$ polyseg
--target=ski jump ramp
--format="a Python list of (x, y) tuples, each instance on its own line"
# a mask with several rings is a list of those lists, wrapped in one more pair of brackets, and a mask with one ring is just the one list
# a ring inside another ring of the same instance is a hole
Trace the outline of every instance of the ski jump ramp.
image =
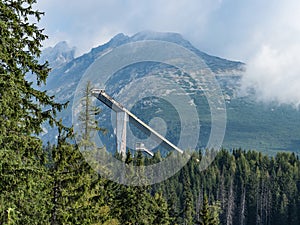
[[(124, 107), (121, 103), (118, 102), (106, 93), (104, 89), (93, 89), (91, 94), (95, 97), (115, 112), (116, 112), (116, 128), (117, 146), (117, 150), (124, 158), (126, 154), (126, 150), (127, 124), (129, 122), (133, 124), (145, 133), (150, 135), (153, 137), (168, 149), (173, 149), (179, 152), (179, 153), (183, 153), (183, 151), (168, 140), (148, 125), (141, 120), (135, 115)], [(143, 151), (147, 153), (152, 156), (155, 155), (142, 143), (136, 143), (136, 148), (135, 150), (139, 151)]]

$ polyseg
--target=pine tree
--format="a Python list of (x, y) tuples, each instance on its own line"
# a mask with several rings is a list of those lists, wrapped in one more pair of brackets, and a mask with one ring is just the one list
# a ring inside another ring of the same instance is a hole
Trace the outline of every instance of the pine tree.
[(47, 38), (36, 24), (41, 20), (42, 13), (34, 9), (35, 0), (10, 0), (6, 1), (0, 0), (0, 7), (0, 116), (0, 219), (1, 223), (27, 224), (39, 224), (43, 221), (47, 221), (49, 217), (48, 211), (49, 205), (47, 197), (48, 193), (44, 191), (49, 183), (49, 179), (44, 166), (44, 157), (42, 149), (42, 142), (36, 137), (42, 130), (42, 125), (45, 121), (49, 121), (51, 125), (56, 122), (55, 117), (56, 112), (61, 110), (65, 106), (55, 102), (53, 97), (48, 96), (46, 92), (37, 90), (33, 86), (25, 77), (27, 75), (33, 77), (36, 85), (41, 85), (45, 83), (49, 70), (47, 63), (43, 64), (38, 63), (38, 58), (40, 54), (41, 42)]
[[(113, 215), (119, 220), (121, 224), (127, 225), (132, 224), (146, 225), (151, 224), (169, 224), (169, 216), (167, 210), (167, 204), (163, 197), (159, 194), (153, 197), (150, 193), (150, 186), (134, 186), (116, 185), (110, 189), (114, 190), (114, 196), (113, 203), (111, 206), (113, 211)], [(144, 159), (141, 153), (142, 152), (138, 153), (136, 158), (132, 158), (130, 151), (127, 151), (126, 159), (125, 160), (126, 166), (131, 167), (135, 164), (140, 167), (144, 166)], [(131, 178), (132, 174), (127, 174), (127, 179), (140, 179), (139, 176), (135, 178)], [(137, 174), (142, 173), (143, 169), (138, 170)], [(128, 172), (132, 171), (129, 168), (127, 171)]]
[(203, 204), (202, 208), (200, 212), (200, 221), (196, 224), (203, 225), (219, 225), (220, 223), (219, 218), (220, 206), (217, 204), (209, 205), (207, 195), (204, 195)]
[(169, 217), (168, 207), (167, 203), (162, 194), (158, 192), (154, 196), (154, 204), (156, 205), (155, 209), (156, 210), (152, 212), (155, 217), (152, 224), (155, 225), (166, 225), (170, 224), (171, 220), (170, 215)]
[(185, 166), (182, 170), (182, 175), (183, 191), (182, 196), (183, 194), (183, 210), (182, 212), (183, 224), (188, 225), (192, 224), (193, 222), (194, 211), (193, 204), (193, 197), (192, 193), (191, 182), (188, 169), (188, 166)]
[(53, 179), (52, 188), (52, 196), (51, 225), (62, 224), (118, 224), (118, 221), (111, 218), (110, 209), (105, 202), (106, 191), (104, 189), (105, 180), (100, 179), (97, 173), (93, 171), (89, 165), (85, 161), (78, 148), (68, 143), (67, 138), (69, 138), (70, 132), (64, 132), (60, 127), (59, 129), (58, 144), (52, 150), (52, 155), (50, 173)]
[(93, 138), (97, 133), (99, 131), (105, 134), (107, 131), (106, 129), (99, 126), (98, 121), (94, 118), (97, 116), (101, 113), (101, 109), (93, 104), (92, 99), (92, 92), (93, 88), (91, 83), (92, 82), (88, 81), (83, 91), (83, 96), (81, 100), (81, 111), (80, 111), (78, 120), (80, 123), (79, 128), (80, 126), (82, 132), (78, 134), (79, 138), (78, 139), (78, 144), (80, 148), (85, 151), (90, 150), (94, 150), (96, 147), (95, 143), (93, 142)]

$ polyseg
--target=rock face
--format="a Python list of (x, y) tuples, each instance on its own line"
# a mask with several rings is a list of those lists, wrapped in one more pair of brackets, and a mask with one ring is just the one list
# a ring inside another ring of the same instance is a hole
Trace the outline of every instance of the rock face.
[[(295, 151), (300, 148), (300, 113), (289, 106), (280, 106), (273, 104), (268, 105), (255, 102), (253, 96), (239, 96), (239, 87), (241, 78), (246, 67), (244, 63), (232, 61), (209, 55), (199, 50), (177, 33), (160, 33), (147, 31), (138, 33), (130, 37), (123, 34), (118, 34), (105, 44), (98, 47), (94, 48), (88, 53), (74, 59), (74, 48), (69, 48), (65, 42), (61, 42), (52, 48), (45, 49), (40, 60), (48, 60), (53, 69), (50, 74), (45, 88), (50, 95), (55, 95), (57, 100), (61, 102), (71, 101), (68, 109), (60, 115), (66, 125), (72, 125), (71, 110), (74, 92), (80, 79), (88, 68), (98, 57), (114, 48), (127, 43), (145, 40), (158, 40), (172, 42), (182, 46), (190, 50), (202, 58), (210, 69), (215, 74), (224, 95), (227, 111), (227, 128), (224, 141), (224, 147), (231, 148), (237, 148), (254, 149), (271, 152), (281, 150), (291, 150)], [(203, 140), (198, 144), (198, 148), (205, 147), (210, 131), (209, 107), (202, 92), (198, 90), (193, 81), (188, 79), (179, 71), (168, 66), (155, 63), (141, 63), (118, 71), (108, 82), (108, 86), (109, 94), (113, 96), (135, 76), (144, 76), (150, 71), (168, 79), (172, 79), (179, 83), (185, 91), (192, 99), (191, 104), (196, 105), (199, 114), (203, 121), (200, 121), (201, 127), (200, 135)], [(172, 130), (166, 131), (170, 138), (176, 139), (176, 131), (179, 125), (174, 121), (174, 114), (170, 113), (159, 114), (164, 108), (163, 104), (157, 103), (155, 112), (149, 108), (147, 108), (146, 99), (140, 106), (136, 106), (132, 110), (148, 123), (152, 116), (162, 117)], [(114, 136), (113, 129), (108, 123), (111, 123), (107, 109), (103, 108), (103, 115), (101, 116), (102, 124), (108, 127), (110, 135), (104, 138), (107, 146), (113, 143)], [(47, 126), (45, 126), (45, 132), (42, 136), (44, 141), (54, 141), (55, 131)], [(289, 114), (289, 120), (285, 115)]]
[(41, 61), (48, 61), (51, 67), (53, 68), (57, 68), (73, 60), (74, 59), (75, 49), (74, 47), (72, 48), (71, 49), (65, 41), (61, 42), (60, 42), (53, 47), (49, 47), (43, 50), (42, 54), (40, 58)]

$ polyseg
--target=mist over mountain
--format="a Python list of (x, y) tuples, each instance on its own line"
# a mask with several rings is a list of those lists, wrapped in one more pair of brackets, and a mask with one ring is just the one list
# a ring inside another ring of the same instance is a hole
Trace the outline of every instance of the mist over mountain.
[[(73, 99), (74, 92), (79, 81), (89, 66), (100, 56), (114, 48), (127, 43), (145, 40), (158, 40), (172, 42), (182, 46), (190, 50), (201, 57), (215, 75), (222, 90), (226, 104), (227, 116), (227, 127), (223, 146), (230, 149), (234, 148), (255, 149), (272, 154), (279, 150), (291, 150), (297, 152), (300, 148), (300, 113), (289, 105), (279, 105), (275, 103), (269, 103), (257, 102), (255, 95), (248, 94), (243, 96), (239, 94), (240, 92), (241, 81), (246, 68), (245, 64), (241, 62), (232, 61), (209, 55), (196, 48), (179, 34), (175, 33), (162, 33), (147, 31), (136, 34), (130, 37), (123, 34), (118, 34), (105, 44), (95, 48), (80, 57), (74, 58), (74, 48), (69, 48), (64, 41), (53, 48), (45, 49), (42, 56), (42, 60), (49, 60), (52, 69), (45, 88), (50, 95), (55, 95), (60, 102), (70, 101), (69, 108), (60, 115), (66, 125), (71, 125), (72, 121), (71, 106)], [(192, 83), (181, 74), (173, 68), (168, 68), (174, 75), (166, 75), (162, 71), (167, 68), (156, 64), (142, 64), (130, 66), (131, 68), (117, 72), (110, 81), (108, 88), (112, 96), (122, 88), (121, 84), (125, 85), (128, 80), (129, 75), (138, 74), (144, 76), (149, 66), (156, 73), (169, 78), (179, 80), (185, 90), (193, 100), (197, 107), (200, 118), (205, 118), (201, 122), (201, 136), (205, 142), (199, 143), (199, 147), (203, 147), (208, 138), (211, 126), (210, 121), (207, 101), (203, 98), (204, 94), (196, 90)], [(47, 126), (45, 126), (45, 132), (42, 137), (44, 141), (48, 141), (55, 131)], [(144, 120), (149, 121), (151, 111), (144, 110), (142, 113), (138, 111), (134, 113), (144, 116)], [(162, 119), (170, 122), (170, 126), (176, 130), (171, 115), (156, 115), (166, 117)], [(103, 107), (103, 119), (109, 112)], [(111, 142), (108, 139), (113, 139), (113, 131), (109, 128), (112, 134), (107, 139), (107, 143)], [(170, 137), (174, 135), (170, 132)], [(160, 105), (156, 107), (164, 107)]]
[(63, 41), (58, 43), (53, 47), (49, 47), (43, 50), (40, 59), (40, 61), (45, 62), (43, 61), (48, 61), (49, 65), (53, 68), (57, 68), (73, 60), (75, 55), (75, 51), (76, 49), (77, 48), (73, 47), (72, 48), (68, 46), (67, 42)]

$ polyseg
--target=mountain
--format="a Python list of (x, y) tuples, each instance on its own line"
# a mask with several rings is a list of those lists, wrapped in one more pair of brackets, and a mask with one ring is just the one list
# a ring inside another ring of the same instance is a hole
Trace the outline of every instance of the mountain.
[[(71, 111), (71, 106), (73, 99), (73, 95), (79, 81), (89, 66), (99, 57), (112, 49), (127, 43), (145, 40), (158, 40), (172, 42), (182, 46), (190, 50), (202, 58), (212, 72), (214, 72), (224, 95), (226, 103), (227, 117), (227, 125), (225, 137), (223, 144), (225, 148), (232, 148), (255, 149), (272, 154), (277, 151), (282, 150), (291, 150), (297, 152), (300, 148), (300, 113), (289, 105), (278, 105), (274, 103), (267, 104), (256, 102), (254, 95), (240, 96), (239, 91), (240, 84), (246, 65), (241, 62), (232, 61), (209, 55), (199, 50), (177, 33), (162, 33), (145, 31), (138, 33), (130, 37), (123, 34), (118, 34), (105, 44), (98, 47), (94, 48), (88, 53), (74, 59), (74, 54), (73, 49), (67, 47), (64, 41), (53, 48), (46, 49), (43, 54), (43, 60), (48, 60), (52, 68), (47, 84), (44, 88), (51, 95), (55, 95), (57, 100), (61, 102), (70, 101), (69, 108), (60, 115), (66, 125), (71, 125), (72, 118)], [(202, 117), (200, 135), (204, 141), (197, 146), (203, 147), (209, 136), (211, 125), (209, 109), (208, 104), (203, 93), (195, 88), (193, 81), (189, 80), (175, 68), (170, 68), (164, 65), (149, 62), (131, 66), (117, 72), (109, 81), (108, 87), (109, 93), (113, 96), (130, 82), (131, 77), (142, 76), (149, 72), (149, 67), (153, 72), (169, 79), (173, 79), (180, 83), (196, 105), (201, 119)], [(153, 115), (163, 118), (174, 131), (167, 132), (171, 139), (176, 139), (177, 124), (174, 120), (173, 114), (156, 114), (151, 108), (135, 107), (135, 113), (145, 121), (149, 121)], [(56, 131), (45, 125), (45, 132), (42, 136), (44, 142), (48, 140), (52, 141)], [(104, 106), (103, 111), (102, 120), (104, 125), (111, 123), (108, 110)], [(113, 135), (113, 128), (109, 127), (110, 135), (104, 138), (108, 143), (112, 143)], [(161, 110), (165, 107), (162, 103), (155, 106)], [(167, 74), (163, 73), (166, 69), (173, 72)]]
[(40, 60), (41, 62), (48, 61), (51, 68), (57, 68), (73, 60), (75, 55), (75, 52), (76, 48), (74, 47), (72, 48), (68, 46), (67, 42), (63, 41), (58, 43), (53, 47), (49, 47), (43, 50), (41, 55)]

